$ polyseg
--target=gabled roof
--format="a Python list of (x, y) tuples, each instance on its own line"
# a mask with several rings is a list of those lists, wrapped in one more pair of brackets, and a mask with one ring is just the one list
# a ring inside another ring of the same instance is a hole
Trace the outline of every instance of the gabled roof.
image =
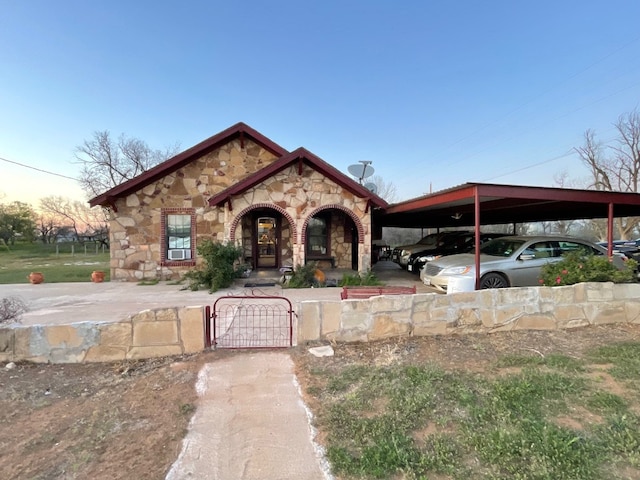
[(391, 205), (379, 213), (377, 220), (384, 226), (407, 227), (439, 227), (470, 226), (475, 224), (475, 198), (478, 197), (479, 219), (480, 225), (602, 218), (607, 218), (611, 207), (614, 217), (640, 216), (640, 195), (636, 193), (508, 185), (476, 183), (466, 183), (461, 185)]
[(115, 199), (128, 195), (169, 174), (202, 156), (237, 138), (251, 140), (278, 157), (285, 155), (288, 151), (244, 123), (240, 122), (232, 126), (190, 148), (144, 172), (136, 177), (125, 182), (90, 200), (89, 203), (91, 207), (98, 205), (113, 205)]
[(299, 173), (301, 173), (303, 164), (309, 166), (358, 197), (367, 199), (371, 207), (387, 207), (387, 202), (363, 186), (304, 148), (300, 147), (292, 152), (283, 156), (264, 168), (250, 175), (238, 183), (213, 196), (209, 200), (209, 206), (218, 206), (230, 201), (232, 196), (240, 194), (279, 172), (292, 165), (297, 164)]

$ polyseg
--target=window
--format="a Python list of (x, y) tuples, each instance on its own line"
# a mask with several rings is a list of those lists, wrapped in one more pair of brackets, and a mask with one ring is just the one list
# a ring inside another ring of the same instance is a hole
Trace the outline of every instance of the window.
[(193, 257), (193, 253), (194, 223), (195, 225), (193, 214), (189, 209), (167, 209), (163, 211), (163, 260), (170, 262), (191, 262)]
[(603, 255), (602, 252), (595, 249), (588, 245), (576, 242), (566, 241), (560, 241), (559, 245), (562, 255), (565, 255), (571, 252), (577, 251), (584, 255)]
[(262, 217), (258, 219), (257, 227), (258, 251), (260, 256), (271, 255), (275, 255), (276, 229), (276, 219), (271, 217)]
[[(543, 258), (551, 258), (556, 256), (553, 246), (550, 242), (540, 242), (534, 244), (527, 248), (527, 251), (524, 253), (532, 253), (536, 259)], [(530, 249), (533, 252), (529, 252)]]
[(167, 215), (167, 229), (168, 249), (191, 249), (191, 215)]
[(498, 238), (487, 242), (481, 245), (480, 250), (482, 254), (501, 257), (509, 257), (523, 245), (524, 241), (520, 240), (514, 240)]
[(328, 219), (320, 216), (317, 216), (310, 219), (307, 229), (306, 242), (306, 249), (307, 255), (318, 256), (329, 255), (329, 224)]

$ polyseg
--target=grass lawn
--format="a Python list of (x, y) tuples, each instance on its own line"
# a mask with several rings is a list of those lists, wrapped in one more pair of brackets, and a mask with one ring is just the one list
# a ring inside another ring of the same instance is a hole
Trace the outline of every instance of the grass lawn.
[(109, 281), (109, 252), (100, 250), (96, 254), (96, 247), (92, 245), (87, 245), (85, 254), (85, 247), (77, 244), (73, 245), (74, 252), (70, 243), (63, 243), (58, 245), (22, 244), (7, 247), (0, 245), (0, 284), (29, 283), (28, 276), (30, 272), (43, 272), (46, 283), (73, 282), (84, 282), (91, 281), (91, 273), (95, 270), (101, 270), (105, 272), (105, 281)]
[[(581, 356), (557, 354), (541, 355), (534, 353), (499, 356), (485, 369), (451, 368), (428, 361), (411, 364), (364, 365), (360, 356), (330, 367), (317, 364), (308, 368), (308, 393), (314, 400), (318, 428), (323, 432), (328, 457), (334, 472), (341, 479), (549, 479), (640, 479), (640, 342), (627, 343), (587, 349)], [(401, 348), (390, 353), (400, 356)]]

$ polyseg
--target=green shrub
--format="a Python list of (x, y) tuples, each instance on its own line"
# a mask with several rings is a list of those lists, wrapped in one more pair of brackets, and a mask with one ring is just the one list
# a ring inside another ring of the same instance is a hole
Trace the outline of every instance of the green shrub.
[(298, 265), (294, 270), (287, 284), (288, 287), (293, 288), (308, 288), (317, 286), (321, 286), (316, 278), (317, 262), (312, 262), (305, 265)]
[[(305, 265), (296, 267), (289, 280), (287, 286), (291, 288), (305, 288), (325, 286), (324, 282), (319, 280), (316, 273), (318, 269), (316, 261)], [(379, 285), (383, 284), (378, 279), (373, 272), (369, 270), (366, 274), (361, 275), (356, 272), (352, 274), (348, 273), (344, 274), (338, 283), (339, 286)]]
[(362, 280), (357, 272), (353, 274), (348, 273), (343, 275), (341, 279), (338, 283), (339, 286), (346, 286), (361, 285)]
[(542, 269), (540, 283), (547, 286), (555, 286), (570, 285), (583, 282), (603, 282), (626, 283), (634, 281), (636, 273), (637, 262), (633, 260), (627, 260), (624, 270), (618, 270), (614, 263), (605, 256), (588, 255), (586, 256), (579, 252), (570, 252), (562, 261), (545, 265)]
[(338, 283), (339, 286), (365, 286), (380, 285), (382, 284), (376, 276), (370, 269), (366, 273), (361, 276), (359, 273), (349, 274), (344, 274), (342, 278)]
[(225, 243), (215, 242), (208, 240), (204, 240), (197, 248), (198, 254), (205, 260), (205, 264), (204, 268), (188, 271), (185, 277), (189, 282), (188, 288), (191, 290), (197, 290), (202, 287), (208, 288), (210, 292), (214, 292), (220, 289), (229, 287), (237, 277), (241, 274), (243, 270), (239, 268), (242, 252), (242, 248), (234, 245), (230, 242)]

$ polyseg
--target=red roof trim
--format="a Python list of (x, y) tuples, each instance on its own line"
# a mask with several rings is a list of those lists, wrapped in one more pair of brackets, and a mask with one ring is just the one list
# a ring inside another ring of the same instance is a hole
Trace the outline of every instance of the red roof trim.
[(199, 157), (231, 141), (239, 136), (243, 142), (249, 138), (276, 156), (280, 157), (287, 154), (287, 150), (247, 125), (243, 122), (239, 122), (154, 167), (134, 178), (123, 183), (94, 198), (89, 201), (90, 206), (102, 205), (104, 206), (112, 204), (117, 198), (125, 196), (136, 191), (184, 166)]
[(301, 171), (301, 167), (303, 163), (308, 165), (339, 185), (361, 198), (366, 198), (371, 205), (377, 207), (385, 207), (389, 204), (385, 201), (326, 162), (304, 148), (300, 147), (292, 152), (283, 156), (274, 162), (258, 171), (250, 175), (238, 183), (213, 196), (209, 200), (209, 206), (219, 206), (226, 201), (230, 200), (231, 196), (240, 194), (251, 188), (293, 164), (298, 162), (299, 174)]
[(476, 183), (466, 183), (461, 185), (397, 203), (391, 205), (385, 209), (385, 214), (399, 213), (466, 199), (473, 199), (476, 191), (479, 197), (526, 199), (552, 201), (566, 201), (573, 202), (577, 201), (593, 203), (613, 202), (617, 204), (625, 204), (636, 205), (638, 201), (638, 194), (629, 192), (616, 192), (589, 190), (543, 187), (522, 186)]

